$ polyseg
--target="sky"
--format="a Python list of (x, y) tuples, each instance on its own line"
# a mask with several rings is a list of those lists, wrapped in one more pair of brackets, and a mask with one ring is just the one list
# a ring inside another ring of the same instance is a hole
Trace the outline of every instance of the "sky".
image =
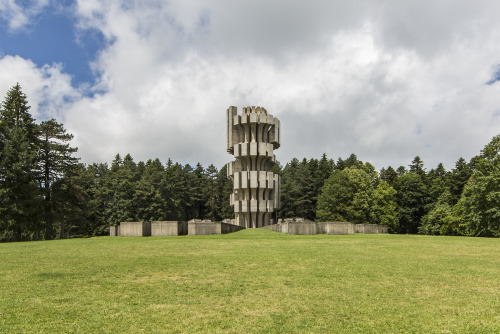
[(500, 1), (436, 0), (405, 1), (397, 0), (310, 1), (172, 0), (80, 0), (0, 0), (0, 99), (18, 82), (27, 96), (33, 115), (38, 122), (54, 118), (75, 136), (71, 144), (79, 148), (77, 155), (83, 163), (110, 162), (118, 152), (122, 156), (128, 153), (137, 161), (158, 158), (165, 163), (169, 157), (176, 162), (220, 167), (234, 158), (226, 152), (226, 111), (228, 107), (262, 106), (281, 121), (281, 148), (274, 153), (283, 166), (293, 158), (320, 158), (323, 153), (334, 160), (355, 153), (360, 160), (372, 163), (376, 168), (408, 166), (418, 154), (429, 171), (440, 163), (450, 170), (461, 156), (468, 160), (477, 154), (500, 130)]

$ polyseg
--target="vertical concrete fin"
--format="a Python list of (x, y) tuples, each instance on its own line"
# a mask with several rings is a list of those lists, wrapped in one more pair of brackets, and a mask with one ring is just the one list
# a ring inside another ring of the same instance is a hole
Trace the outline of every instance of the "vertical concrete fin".
[(226, 115), (227, 121), (227, 150), (229, 153), (233, 153), (233, 149), (234, 141), (235, 134), (233, 134), (234, 131), (238, 132), (238, 129), (234, 127), (234, 116), (237, 115), (237, 107), (233, 106), (232, 106), (227, 109)]

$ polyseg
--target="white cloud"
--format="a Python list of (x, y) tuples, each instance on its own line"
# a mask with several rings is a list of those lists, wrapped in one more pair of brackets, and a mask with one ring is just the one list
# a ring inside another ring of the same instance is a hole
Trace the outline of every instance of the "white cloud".
[(24, 6), (17, 4), (15, 0), (0, 0), (0, 18), (2, 18), (8, 22), (9, 28), (12, 31), (18, 30), (23, 28), (28, 25), (33, 17), (41, 12), (45, 7), (49, 5), (49, 0), (37, 0), (31, 1), (24, 3)]
[[(72, 90), (61, 68), (56, 65), (30, 71), (50, 73), (52, 86), (59, 78), (63, 84), (54, 87), (55, 105), (68, 129), (75, 134), (75, 143), (85, 162), (110, 161), (115, 153), (130, 153), (137, 160), (159, 157), (164, 162), (168, 157), (183, 163), (222, 164), (232, 159), (225, 151), (225, 109), (229, 106), (262, 105), (282, 120), (283, 142), (276, 155), (284, 164), (294, 157), (320, 157), (323, 152), (334, 159), (356, 153), (360, 159), (374, 163), (377, 167), (407, 165), (418, 154), (430, 169), (442, 161), (449, 169), (460, 156), (471, 158), (499, 131), (500, 120), (497, 100), (500, 84), (486, 85), (500, 62), (496, 46), (500, 36), (500, 23), (495, 17), (500, 5), (492, 1), (455, 1), (410, 3), (397, 1), (308, 2), (226, 1), (149, 1), (80, 1), (75, 8), (79, 29), (99, 29), (108, 42), (92, 65), (99, 77), (94, 96), (78, 99), (78, 91)], [(70, 104), (60, 96), (72, 96)]]
[(10, 88), (19, 83), (23, 91), (27, 96), (28, 101), (31, 107), (30, 111), (37, 120), (44, 120), (55, 117), (60, 121), (64, 121), (64, 114), (66, 110), (72, 103), (80, 98), (81, 94), (71, 86), (71, 77), (64, 72), (60, 64), (46, 65), (40, 68), (35, 65), (32, 61), (24, 59), (18, 56), (4, 56), (0, 61), (0, 94), (2, 101)]

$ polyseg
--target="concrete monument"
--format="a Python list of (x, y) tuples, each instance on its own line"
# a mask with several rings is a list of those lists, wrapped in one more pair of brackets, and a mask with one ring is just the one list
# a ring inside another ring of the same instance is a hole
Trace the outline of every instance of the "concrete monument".
[(267, 113), (266, 109), (259, 107), (244, 107), (242, 114), (238, 115), (237, 108), (232, 106), (227, 109), (227, 151), (235, 156), (235, 160), (227, 164), (227, 175), (233, 182), (233, 192), (230, 196), (230, 204), (234, 207), (235, 217), (235, 224), (245, 228), (257, 228), (276, 223), (276, 210), (280, 208), (280, 176), (270, 171), (275, 162), (274, 150), (280, 148), (280, 123), (278, 119)]
[(276, 210), (280, 208), (280, 176), (270, 171), (275, 162), (274, 150), (280, 147), (280, 123), (278, 119), (267, 113), (266, 109), (259, 107), (244, 107), (242, 114), (238, 115), (236, 107), (231, 106), (227, 110), (227, 151), (235, 156), (236, 160), (227, 164), (227, 176), (233, 180), (233, 192), (230, 196), (230, 204), (234, 207), (235, 219), (227, 219), (222, 222), (217, 222), (195, 219), (188, 222), (174, 221), (132, 222), (121, 222), (119, 226), (110, 226), (110, 236), (159, 236), (182, 235), (205, 235), (230, 233), (246, 228), (264, 228), (279, 232), (291, 234), (325, 234), (384, 233), (388, 232), (387, 226), (371, 224), (357, 224), (346, 222), (328, 222), (318, 223), (301, 218), (277, 219)]

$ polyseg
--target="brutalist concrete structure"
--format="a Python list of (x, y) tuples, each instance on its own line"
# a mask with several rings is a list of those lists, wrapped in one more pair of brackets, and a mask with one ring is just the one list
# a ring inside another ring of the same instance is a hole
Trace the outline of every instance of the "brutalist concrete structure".
[(110, 228), (110, 236), (119, 236), (119, 226), (111, 225)]
[(356, 233), (370, 234), (387, 233), (388, 233), (388, 229), (387, 226), (383, 225), (371, 224), (356, 224), (356, 228), (355, 226)]
[(227, 152), (235, 156), (235, 161), (227, 163), (227, 175), (233, 182), (233, 192), (230, 196), (230, 203), (234, 208), (236, 225), (246, 228), (257, 228), (270, 225), (276, 221), (275, 211), (280, 208), (280, 176), (270, 171), (275, 162), (274, 150), (280, 148), (280, 123), (278, 119), (267, 113), (266, 109), (259, 107), (249, 107), (243, 108), (242, 114), (238, 115), (237, 108), (232, 106), (227, 109)]
[(151, 222), (122, 222), (120, 223), (119, 232), (119, 236), (151, 236)]
[(277, 224), (266, 226), (263, 228), (278, 232), (299, 235), (323, 234), (338, 235), (351, 235), (356, 233), (369, 234), (388, 233), (388, 229), (386, 225), (368, 224), (356, 224), (348, 222), (314, 222), (303, 219), (286, 219)]
[(356, 224), (345, 222), (323, 222), (321, 223), (317, 223), (318, 229), (318, 234), (344, 235), (348, 235), (356, 233)]
[(155, 221), (151, 223), (151, 236), (167, 236), (188, 235), (188, 223), (185, 221)]
[(188, 221), (188, 235), (202, 235), (223, 234), (230, 233), (238, 231), (245, 228), (240, 226), (222, 222), (216, 222), (196, 220)]
[(243, 227), (226, 222), (213, 222), (209, 220), (203, 220), (193, 219), (188, 222), (184, 221), (165, 221), (143, 222), (121, 222), (119, 226), (110, 226), (110, 236), (170, 236), (193, 235), (200, 235), (223, 234), (235, 232), (245, 228)]

